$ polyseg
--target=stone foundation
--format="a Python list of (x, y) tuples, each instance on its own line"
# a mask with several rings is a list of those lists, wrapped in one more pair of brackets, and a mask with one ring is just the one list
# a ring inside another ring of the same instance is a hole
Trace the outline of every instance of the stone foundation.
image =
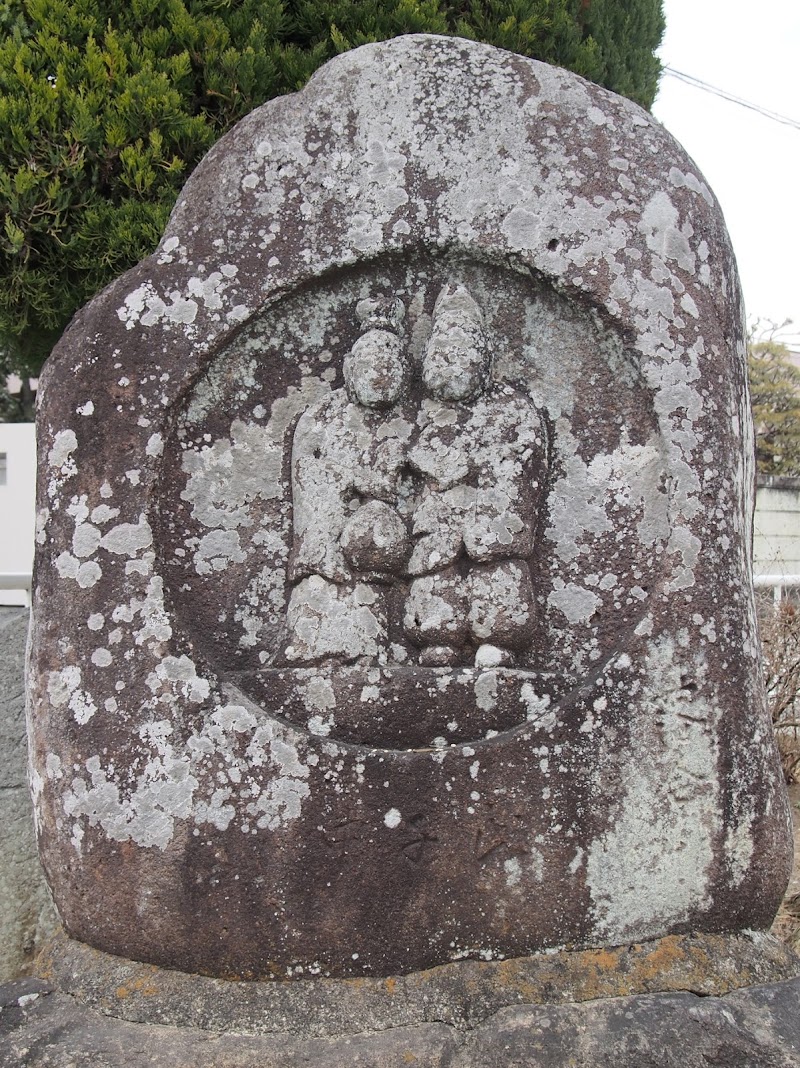
[(800, 961), (783, 945), (765, 934), (672, 937), (608, 950), (550, 953), (501, 962), (460, 962), (397, 978), (242, 983), (170, 971), (109, 956), (67, 939), (57, 939), (39, 959), (39, 977), (0, 987), (0, 1063), (7, 1068), (76, 1068), (90, 1063), (94, 1068), (176, 1068), (201, 1064), (210, 1068), (290, 1068), (302, 1065), (357, 1068), (481, 1068), (535, 1066), (546, 1068), (672, 1068), (708, 1067), (789, 1068), (800, 1063)]

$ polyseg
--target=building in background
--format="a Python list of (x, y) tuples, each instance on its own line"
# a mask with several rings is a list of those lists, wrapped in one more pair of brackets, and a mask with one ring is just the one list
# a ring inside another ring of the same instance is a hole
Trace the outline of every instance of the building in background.
[(800, 477), (759, 476), (754, 523), (754, 578), (757, 586), (771, 588), (776, 601), (788, 597), (800, 597)]
[(35, 492), (36, 470), (35, 428), (33, 423), (0, 423), (0, 605), (28, 605), (33, 559), (35, 524)]

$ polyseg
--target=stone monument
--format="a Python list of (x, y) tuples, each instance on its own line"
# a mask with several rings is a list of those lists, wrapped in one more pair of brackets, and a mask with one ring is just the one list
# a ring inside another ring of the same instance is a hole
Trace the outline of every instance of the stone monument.
[[(786, 884), (792, 852), (788, 811), (761, 686), (749, 569), (753, 480), (742, 308), (735, 264), (718, 206), (693, 163), (649, 114), (571, 74), (469, 41), (421, 36), (364, 47), (328, 63), (301, 93), (260, 107), (219, 142), (188, 181), (157, 252), (111, 286), (78, 315), (42, 375), (39, 422), (40, 484), (29, 694), (33, 787), (42, 858), (75, 957), (78, 942), (128, 961), (223, 979), (255, 979), (247, 998), (332, 999), (356, 977), (372, 991), (404, 990), (403, 1003), (453, 1004), (429, 984), (493, 984), (492, 1013), (504, 1005), (666, 989), (674, 957), (705, 946), (707, 978), (675, 979), (672, 988), (711, 993), (794, 974), (775, 948), (739, 932), (768, 929)], [(579, 983), (573, 962), (601, 959), (624, 975), (617, 946), (662, 953), (663, 985)], [(519, 971), (556, 954), (573, 977), (524, 988)], [(400, 1001), (364, 1023), (362, 1032), (401, 1026)], [(753, 954), (736, 981), (730, 967), (744, 938)], [(50, 973), (75, 988), (74, 971), (54, 963)], [(285, 1006), (267, 1029), (292, 1031)], [(446, 1010), (406, 1022), (452, 1022)]]

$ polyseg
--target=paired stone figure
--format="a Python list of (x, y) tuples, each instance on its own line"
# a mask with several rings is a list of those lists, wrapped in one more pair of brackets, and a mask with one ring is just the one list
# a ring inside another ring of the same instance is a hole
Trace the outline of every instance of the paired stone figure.
[(291, 459), (294, 529), (286, 659), (302, 665), (327, 660), (384, 664), (406, 660), (408, 643), (418, 650), (421, 665), (508, 665), (529, 647), (535, 602), (528, 562), (548, 463), (542, 417), (531, 399), (509, 386), (490, 383), (492, 353), (480, 308), (465, 287), (444, 287), (437, 300), (421, 369), (423, 397), (412, 401), (411, 372), (399, 334), (405, 308), (398, 299), (365, 300), (356, 307), (364, 331), (344, 360), (345, 387), (305, 411), (295, 430)]

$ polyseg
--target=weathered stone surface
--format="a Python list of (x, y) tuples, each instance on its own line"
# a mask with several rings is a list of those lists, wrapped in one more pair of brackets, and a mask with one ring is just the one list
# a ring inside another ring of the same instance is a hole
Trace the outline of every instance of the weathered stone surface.
[(69, 939), (57, 939), (37, 961), (37, 975), (92, 1010), (131, 1022), (159, 1024), (205, 1030), (268, 1034), (277, 1032), (321, 1039), (441, 1022), (460, 1031), (474, 1029), (500, 1010), (520, 1005), (575, 1003), (652, 992), (687, 991), (701, 996), (722, 995), (743, 987), (778, 983), (800, 975), (800, 960), (783, 944), (767, 934), (721, 935), (669, 936), (652, 942), (609, 949), (554, 952), (500, 962), (465, 961), (397, 977), (236, 982), (183, 973), (113, 957)]
[(226, 977), (389, 976), (468, 958), (496, 960), (555, 946), (600, 947), (690, 931), (768, 927), (788, 877), (791, 826), (761, 689), (749, 574), (752, 481), (741, 303), (733, 258), (718, 207), (692, 163), (656, 122), (634, 106), (566, 73), (463, 40), (407, 37), (339, 56), (298, 95), (266, 104), (218, 144), (189, 181), (158, 250), (80, 313), (43, 374), (41, 393), (39, 526), (30, 688), (35, 798), (45, 864), (67, 931), (99, 948), (144, 961)]
[(792, 1068), (800, 1064), (800, 980), (740, 991), (721, 999), (701, 999), (686, 993), (651, 995), (595, 1002), (579, 1006), (519, 1008), (502, 1010), (467, 1040), (452, 1063), (462, 1068), (528, 1068), (533, 1065), (549, 1068), (703, 1068)]
[(1, 987), (3, 1005), (0, 1014), (0, 1062), (6, 1068), (82, 1068), (89, 1063), (95, 1068), (145, 1068), (186, 1068), (190, 1065), (205, 1065), (209, 1068), (299, 1068), (311, 1065), (330, 1068), (346, 1065), (355, 1068), (406, 1068), (410, 1063), (421, 1068), (444, 1068), (450, 1063), (457, 1040), (451, 1029), (438, 1024), (392, 1029), (384, 1032), (327, 1039), (305, 1039), (290, 1035), (254, 1036), (177, 1028), (161, 1025), (132, 1024), (88, 1010), (44, 984), (28, 980)]
[[(131, 1068), (180, 1068), (201, 1063), (212, 1068), (289, 1068), (306, 1065), (400, 1068), (412, 1064), (427, 1068), (653, 1068), (796, 1068), (800, 1063), (800, 978), (769, 985), (744, 988), (720, 998), (677, 992), (552, 1005), (526, 1005), (503, 1008), (464, 1027), (440, 1022), (388, 1026), (362, 1033), (349, 1032), (319, 1037), (306, 1033), (264, 1032), (262, 1027), (248, 1033), (237, 1016), (225, 1022), (223, 1009), (214, 1028), (170, 1025), (170, 1005), (159, 1023), (161, 997), (154, 991), (150, 1022), (135, 1023), (98, 1011), (43, 980), (23, 980), (0, 987), (0, 1062), (7, 1068), (115, 1068), (122, 1063)], [(293, 988), (321, 985), (324, 981), (292, 983)], [(363, 980), (331, 981), (340, 985), (357, 984)]]
[(25, 610), (0, 609), (0, 982), (28, 974), (35, 956), (45, 940), (51, 936), (57, 924), (37, 852), (30, 801), (25, 717), (24, 664), (29, 613)]

